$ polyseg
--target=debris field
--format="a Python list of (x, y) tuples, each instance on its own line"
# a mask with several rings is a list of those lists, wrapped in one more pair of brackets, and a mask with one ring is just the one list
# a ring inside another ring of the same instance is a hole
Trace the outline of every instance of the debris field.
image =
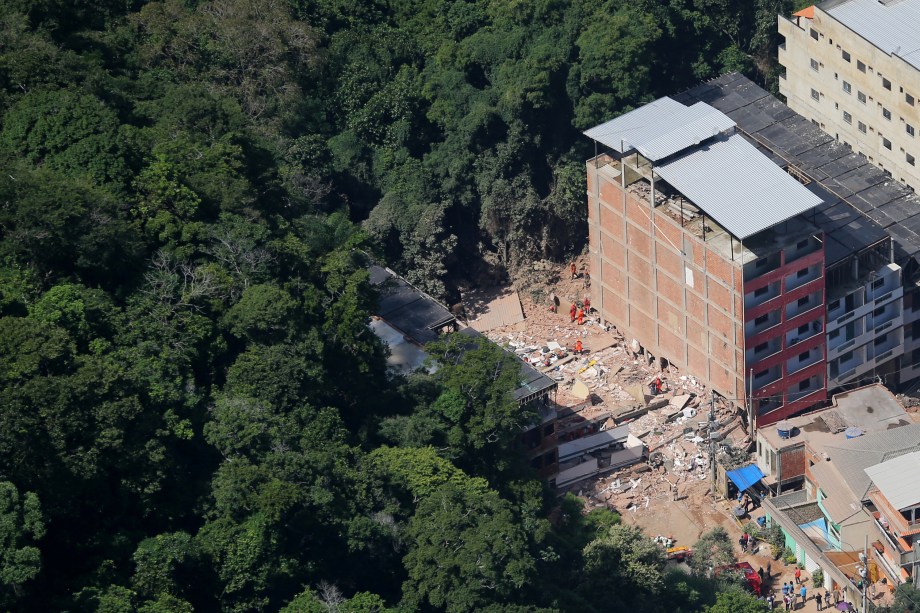
[[(581, 309), (591, 292), (586, 258), (578, 258), (574, 280), (568, 266), (560, 271), (559, 266), (541, 262), (517, 278), (515, 285), (525, 317), (522, 322), (485, 331), (486, 335), (559, 382), (557, 432), (567, 432), (573, 423), (602, 421), (601, 431), (628, 423), (631, 434), (643, 441), (649, 452), (649, 461), (586, 480), (567, 488), (585, 500), (588, 509), (604, 505), (628, 516), (649, 513), (664, 501), (681, 501), (701, 523), (713, 509), (710, 493), (710, 432), (715, 440), (745, 448), (750, 441), (742, 430), (740, 417), (717, 396), (713, 404), (714, 422), (709, 421), (711, 394), (696, 378), (682, 374), (670, 364), (661, 369), (658, 360), (648, 357), (635, 340), (623, 337), (613, 325), (601, 322), (596, 311), (587, 311), (583, 325), (571, 321), (571, 304)], [(575, 343), (581, 340), (583, 355), (574, 354)], [(661, 381), (660, 394), (655, 388), (656, 379)]]

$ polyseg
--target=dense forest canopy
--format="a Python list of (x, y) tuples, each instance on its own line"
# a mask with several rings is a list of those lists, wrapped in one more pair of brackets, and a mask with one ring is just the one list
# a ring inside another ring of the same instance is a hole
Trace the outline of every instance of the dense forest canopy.
[(402, 377), (386, 371), (385, 348), (366, 326), (376, 303), (366, 270), (368, 252), (440, 298), (490, 264), (511, 269), (535, 257), (563, 258), (584, 246), (584, 161), (590, 153), (579, 131), (634, 106), (730, 69), (770, 80), (776, 13), (790, 10), (789, 0), (163, 0), (8, 0), (0, 4), (0, 432), (0, 609), (23, 611), (242, 611), (513, 610), (517, 609), (691, 611), (716, 602), (712, 585), (698, 575), (669, 575), (658, 549), (608, 511), (584, 514), (576, 501), (555, 499), (524, 463), (514, 444), (528, 415), (510, 400), (516, 364), (488, 343), (461, 354), (451, 339), (431, 350), (445, 362), (437, 374)]

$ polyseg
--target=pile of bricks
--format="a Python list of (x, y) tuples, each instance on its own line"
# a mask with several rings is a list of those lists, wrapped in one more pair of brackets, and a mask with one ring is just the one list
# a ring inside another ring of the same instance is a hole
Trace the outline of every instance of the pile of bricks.
[[(584, 276), (588, 271), (584, 258), (576, 260), (577, 279), (572, 279), (569, 267), (563, 269), (541, 266), (524, 281), (516, 283), (525, 317), (525, 322), (491, 331), (487, 334), (491, 340), (510, 349), (560, 383), (556, 401), (559, 406), (576, 408), (579, 419), (592, 420), (609, 417), (604, 428), (628, 423), (632, 434), (643, 441), (653, 456), (648, 464), (640, 464), (576, 486), (572, 489), (584, 497), (589, 506), (605, 505), (623, 511), (640, 512), (653, 506), (657, 498), (704, 500), (709, 488), (709, 454), (708, 429), (699, 427), (709, 421), (710, 392), (694, 377), (680, 374), (674, 366), (659, 369), (657, 360), (650, 360), (632, 340), (624, 338), (614, 327), (604, 327), (594, 313), (581, 325), (572, 322), (568, 311), (571, 303), (581, 304), (586, 296), (590, 299), (590, 288), (584, 288)], [(718, 431), (723, 434), (737, 429), (738, 419), (724, 403), (716, 401), (715, 410)], [(543, 360), (557, 344), (568, 352), (565, 358), (553, 356), (549, 367), (543, 367)], [(649, 384), (659, 378), (663, 384), (663, 394), (652, 394)], [(582, 340), (584, 355), (571, 354), (577, 340)], [(559, 301), (559, 308), (553, 311), (554, 295)]]

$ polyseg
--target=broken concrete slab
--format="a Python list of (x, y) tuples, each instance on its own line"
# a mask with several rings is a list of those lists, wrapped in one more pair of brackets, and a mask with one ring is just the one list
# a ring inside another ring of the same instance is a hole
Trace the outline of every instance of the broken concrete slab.
[(625, 387), (625, 391), (635, 398), (638, 403), (644, 407), (647, 403), (647, 397), (645, 393), (645, 386), (641, 384), (636, 384)]
[(576, 378), (574, 381), (573, 386), (571, 391), (572, 395), (578, 398), (583, 400), (589, 397), (591, 392), (587, 385), (581, 380)]

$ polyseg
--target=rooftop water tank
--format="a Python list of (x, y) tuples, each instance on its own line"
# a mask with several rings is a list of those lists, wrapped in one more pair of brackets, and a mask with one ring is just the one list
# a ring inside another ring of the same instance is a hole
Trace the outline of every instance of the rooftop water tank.
[(777, 423), (777, 430), (778, 436), (782, 439), (789, 439), (792, 435), (792, 430), (793, 426), (789, 422), (785, 420)]
[(864, 434), (863, 430), (857, 427), (850, 427), (845, 430), (845, 437), (848, 439), (856, 438)]

